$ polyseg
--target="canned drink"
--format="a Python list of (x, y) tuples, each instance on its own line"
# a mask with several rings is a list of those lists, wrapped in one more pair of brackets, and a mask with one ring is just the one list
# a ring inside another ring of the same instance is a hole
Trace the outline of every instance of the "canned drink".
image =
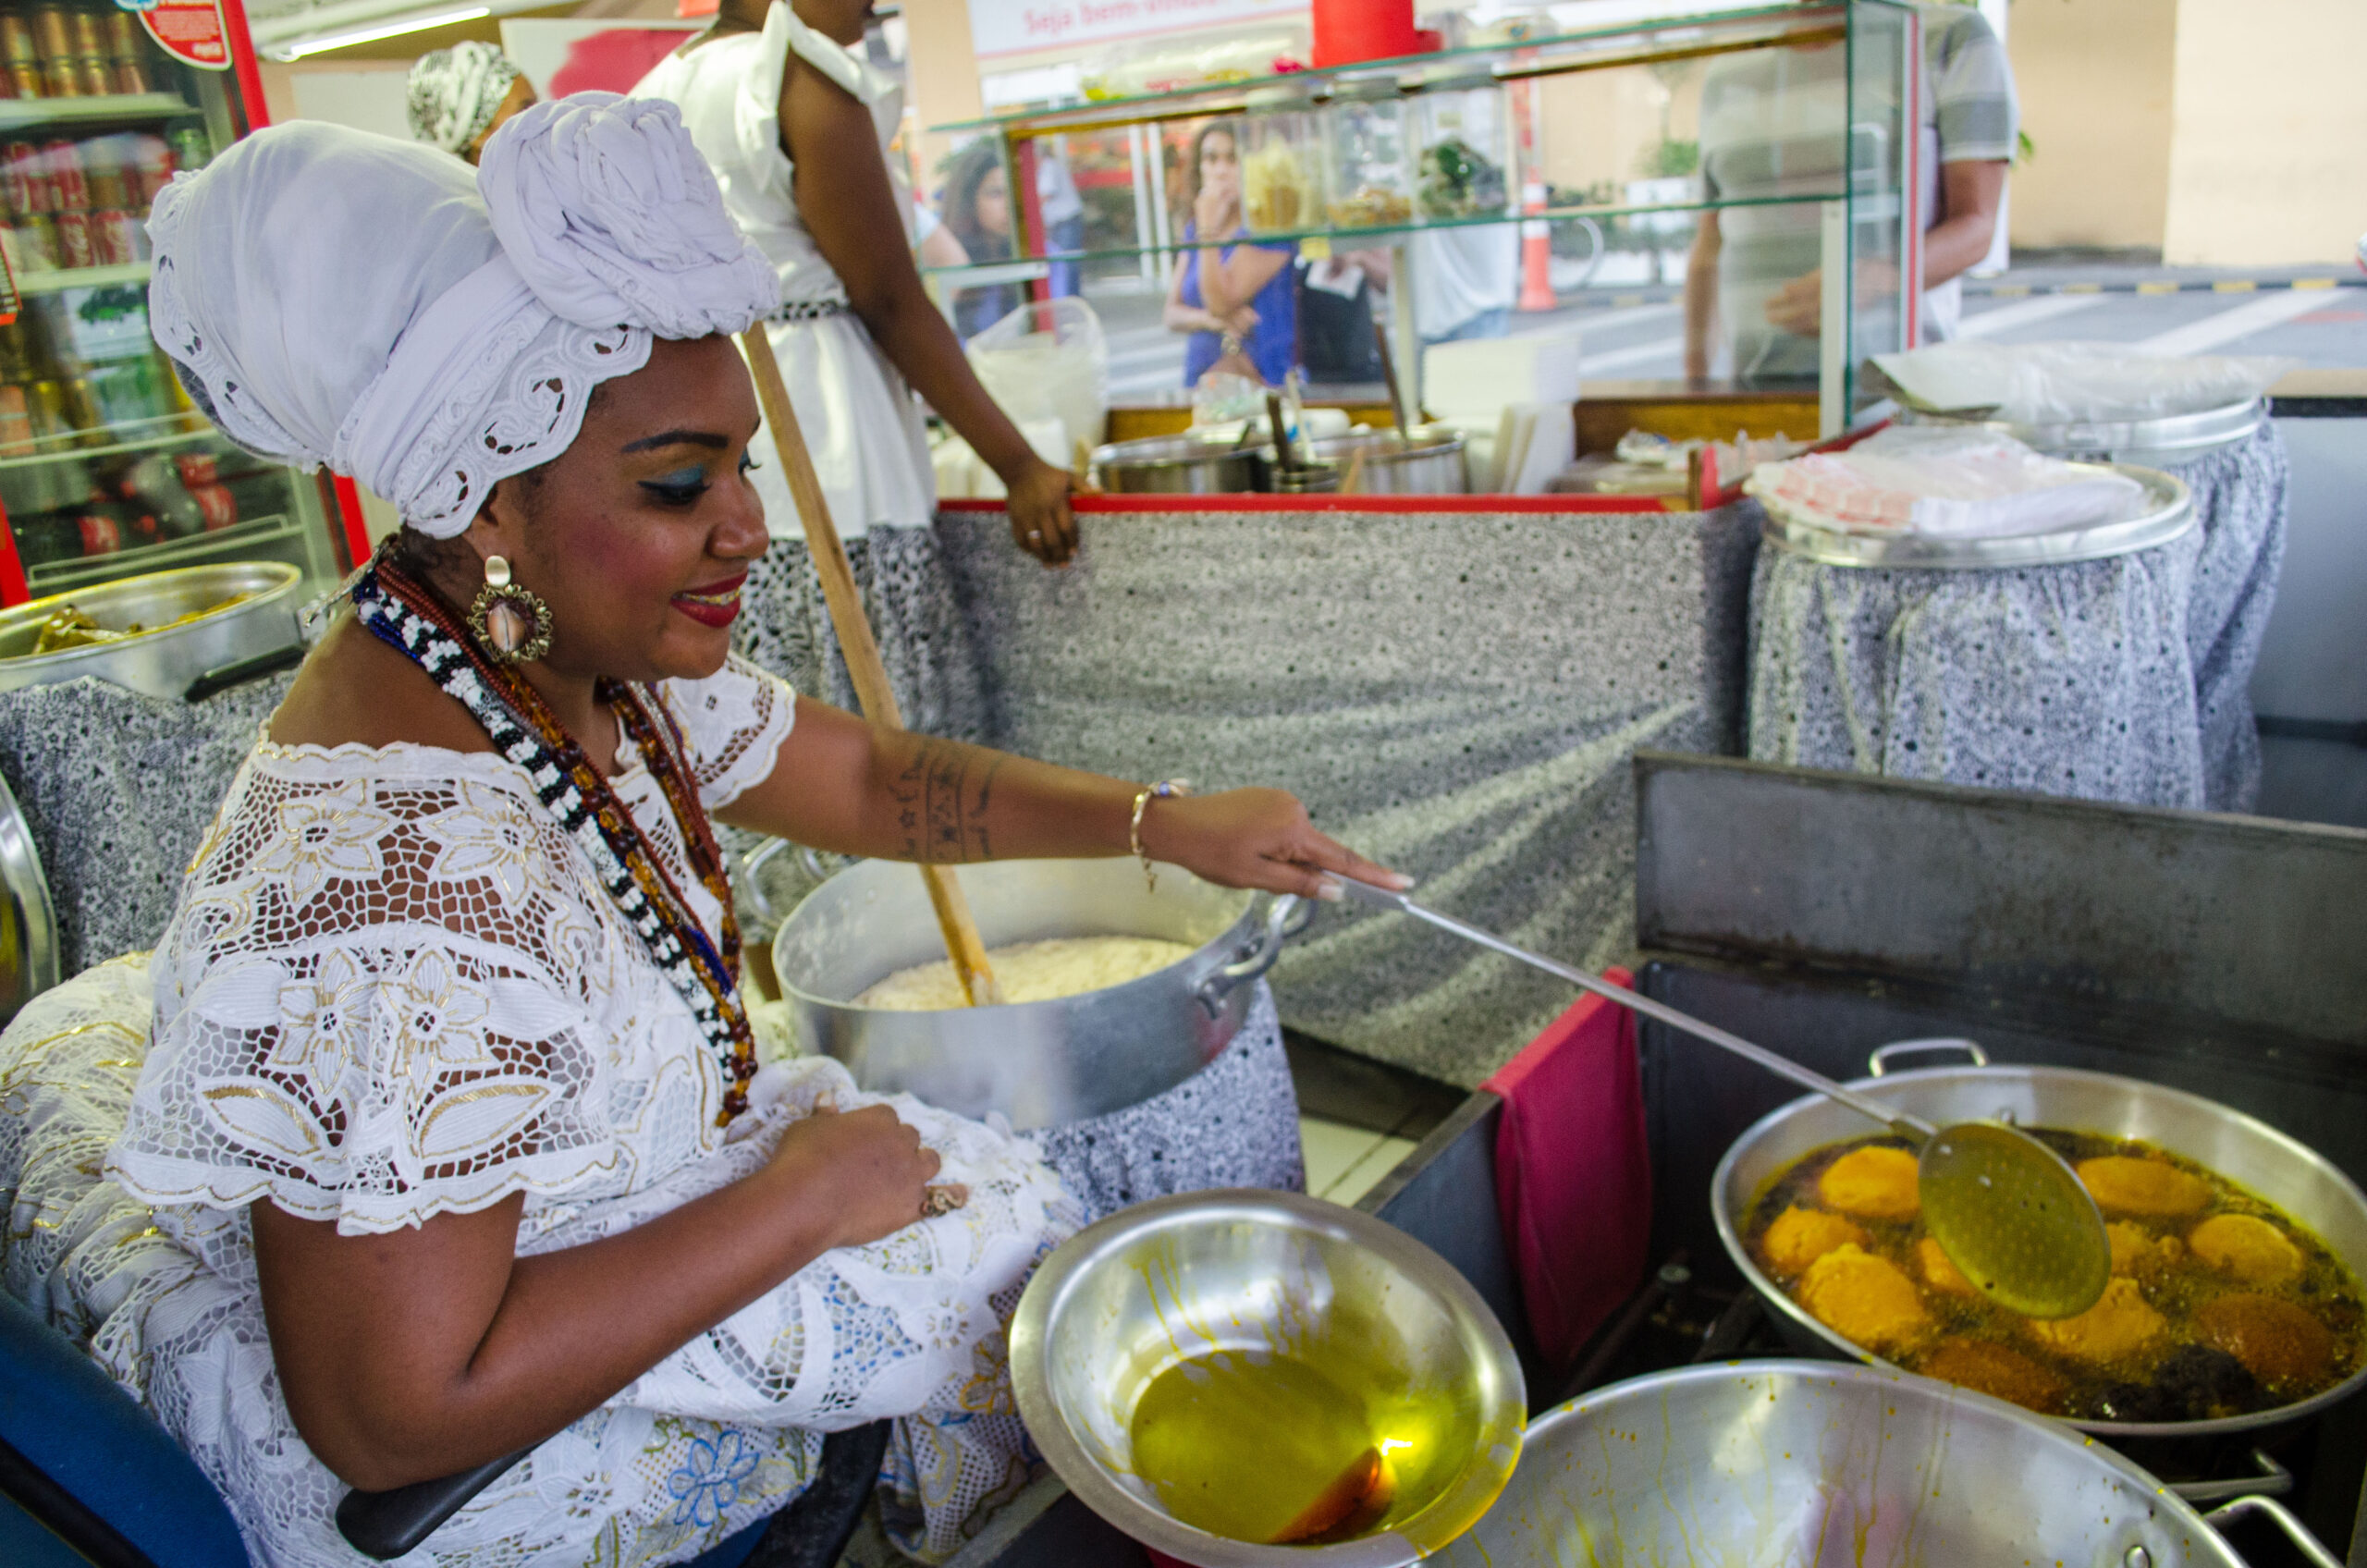
[(15, 62), (7, 68), (16, 97), (34, 100), (46, 96), (46, 83), (43, 73), (37, 63)]
[(75, 53), (70, 19), (65, 6), (52, 4), (41, 6), (33, 12), (33, 26), (38, 54), (44, 63), (70, 56)]
[(33, 428), (24, 386), (0, 384), (0, 458), (30, 455), (33, 448)]
[(67, 269), (86, 268), (100, 264), (87, 214), (78, 211), (66, 211), (55, 215), (58, 251), (62, 265)]
[(115, 518), (95, 511), (80, 514), (76, 519), (82, 556), (100, 556), (117, 553), (121, 549), (120, 533)]
[(175, 164), (173, 153), (162, 138), (150, 134), (141, 134), (134, 138), (132, 155), (133, 175), (136, 188), (134, 205), (144, 212), (173, 176)]
[(59, 212), (87, 210), (91, 203), (88, 185), (79, 150), (73, 141), (55, 139), (43, 145), (41, 154), (55, 192), (55, 207)]
[(16, 141), (0, 148), (0, 181), (5, 181), (12, 211), (24, 214), (54, 212), (57, 206), (55, 186), (42, 153), (31, 142)]
[(227, 485), (216, 483), (188, 486), (190, 495), (196, 501), (203, 518), (203, 531), (217, 532), (233, 527), (239, 521), (236, 499)]
[(81, 55), (107, 55), (110, 52), (104, 20), (95, 11), (77, 8), (68, 14), (73, 43), (72, 53)]
[(137, 239), (141, 227), (129, 212), (122, 209), (100, 209), (89, 214), (88, 227), (99, 265), (125, 265), (139, 260)]
[(76, 67), (78, 82), (83, 96), (103, 97), (116, 92), (114, 66), (110, 58), (104, 55), (86, 54), (77, 56)]
[(83, 96), (74, 58), (68, 55), (47, 59), (43, 68), (43, 96), (67, 98)]
[(0, 56), (12, 65), (21, 63), (39, 65), (40, 56), (31, 20), (21, 13), (12, 12), (0, 16)]
[(150, 92), (155, 90), (143, 61), (118, 56), (115, 62), (114, 70), (117, 92), (127, 94), (138, 94)]
[(126, 137), (101, 137), (79, 144), (78, 153), (87, 184), (89, 206), (94, 211), (129, 207), (133, 203), (132, 180), (128, 177), (125, 163), (133, 151)]
[(61, 266), (59, 241), (53, 215), (42, 213), (31, 213), (18, 215), (11, 229), (16, 251), (23, 271), (29, 274), (54, 271)]
[(74, 421), (69, 417), (64, 388), (57, 380), (42, 380), (32, 384), (27, 390), (28, 413), (32, 424), (37, 444), (46, 450), (56, 450), (70, 445), (75, 433)]

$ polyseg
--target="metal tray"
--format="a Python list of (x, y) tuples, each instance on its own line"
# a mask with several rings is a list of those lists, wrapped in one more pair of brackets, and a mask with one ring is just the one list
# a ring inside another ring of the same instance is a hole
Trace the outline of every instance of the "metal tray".
[(1985, 419), (1977, 411), (1948, 413), (1907, 406), (1902, 415), (1904, 423), (1987, 429), (2005, 435), (2042, 453), (2074, 459), (2157, 466), (2191, 462), (2250, 440), (2268, 417), (2266, 398), (2257, 397), (2219, 408), (2175, 416), (2119, 422), (2083, 422), (2049, 425), (2027, 425)]
[(2151, 505), (2143, 515), (2131, 520), (2042, 533), (1987, 539), (1940, 539), (1907, 533), (1883, 535), (1841, 531), (1772, 505), (1765, 505), (1764, 539), (1770, 545), (1821, 564), (1847, 567), (1973, 570), (2055, 565), (2105, 558), (2166, 544), (2185, 534), (2196, 522), (2190, 489), (2184, 480), (2158, 470), (2127, 463), (2098, 464), (2143, 484)]

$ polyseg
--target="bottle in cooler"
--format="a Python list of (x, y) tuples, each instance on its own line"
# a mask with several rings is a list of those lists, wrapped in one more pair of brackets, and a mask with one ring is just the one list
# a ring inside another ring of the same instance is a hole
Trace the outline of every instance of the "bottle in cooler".
[(188, 173), (202, 170), (212, 160), (212, 149), (205, 132), (200, 128), (190, 126), (174, 131), (169, 141), (178, 170)]

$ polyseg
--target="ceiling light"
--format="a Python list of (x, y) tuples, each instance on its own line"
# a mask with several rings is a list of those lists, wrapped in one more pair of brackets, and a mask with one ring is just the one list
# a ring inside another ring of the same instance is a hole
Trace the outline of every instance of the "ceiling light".
[(274, 59), (289, 61), (320, 53), (489, 17), (492, 9), (490, 4), (418, 16), (406, 17), (376, 26), (308, 38), (274, 47), (268, 52)]

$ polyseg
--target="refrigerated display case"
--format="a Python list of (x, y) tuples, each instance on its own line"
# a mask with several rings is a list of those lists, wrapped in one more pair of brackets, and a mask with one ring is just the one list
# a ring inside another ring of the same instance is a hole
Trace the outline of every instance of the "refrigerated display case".
[[(1020, 199), (1017, 258), (1000, 264), (999, 282), (1032, 264), (1039, 280), (1056, 259), (1098, 276), (1187, 251), (1193, 138), (1211, 123), (1233, 127), (1243, 154), (1245, 238), (1319, 259), (1335, 246), (1392, 249), (1391, 301), (1401, 374), (1422, 374), (1410, 297), (1421, 289), (1421, 261), (1490, 226), (1583, 226), (1599, 258), (1608, 236), (1683, 255), (1706, 224), (1723, 230), (1723, 253), (1706, 272), (1732, 386), (1815, 397), (1828, 435), (1881, 396), (1862, 372), (1870, 358), (1917, 342), (1919, 259), (1919, 200), (1931, 194), (1919, 136), (1920, 18), (1906, 0), (1803, 0), (1600, 27), (1414, 56), (1026, 107), (934, 129), (953, 138), (999, 138)], [(1124, 149), (1135, 166), (1135, 223), (1105, 227), (1083, 252), (1053, 247), (1030, 195), (1038, 144), (1049, 136)], [(1410, 202), (1353, 202), (1382, 159), (1404, 162)], [(961, 288), (970, 273), (930, 268), (944, 287)], [(1319, 146), (1329, 154), (1303, 174), (1298, 151)], [(1327, 205), (1318, 185), (1326, 163), (1336, 175)], [(1546, 157), (1541, 124), (1551, 126), (1554, 164)], [(1358, 188), (1335, 188), (1343, 167)]]
[(268, 464), (221, 437), (188, 398), (149, 333), (146, 295), (151, 256), (143, 222), (157, 191), (178, 172), (201, 168), (237, 138), (266, 122), (257, 68), (237, 0), (156, 0), (138, 10), (114, 2), (0, 0), (0, 250), (12, 299), (0, 301), (0, 605), (149, 571), (231, 560), (284, 560), (325, 588), (367, 549), (350, 482)]

